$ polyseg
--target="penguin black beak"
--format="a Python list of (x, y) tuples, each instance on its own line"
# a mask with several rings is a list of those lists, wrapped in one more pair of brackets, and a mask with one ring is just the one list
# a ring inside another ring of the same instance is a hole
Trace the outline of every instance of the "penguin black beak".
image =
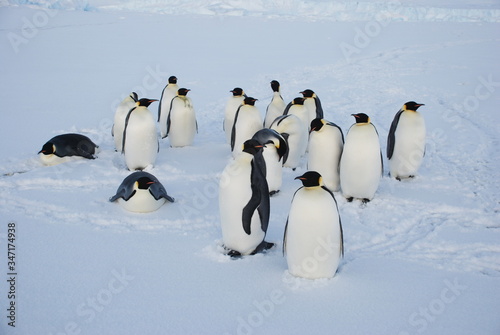
[(299, 177), (294, 178), (294, 180), (298, 180), (297, 179), (301, 180), (305, 180), (305, 178), (301, 176), (297, 176)]
[(356, 117), (354, 118), (359, 118), (359, 116), (355, 114), (352, 114), (350, 115)]
[(148, 185), (150, 185), (155, 183), (155, 181), (151, 181), (146, 183)]
[(311, 128), (309, 132), (309, 134), (310, 134), (317, 129), (315, 128)]

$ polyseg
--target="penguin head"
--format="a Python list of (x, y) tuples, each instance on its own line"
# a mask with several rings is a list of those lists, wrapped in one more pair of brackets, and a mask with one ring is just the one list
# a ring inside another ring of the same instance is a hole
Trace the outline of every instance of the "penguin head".
[(314, 131), (320, 131), (324, 125), (325, 123), (325, 121), (324, 120), (320, 118), (315, 118), (317, 119), (312, 120), (310, 126), (310, 133)]
[(42, 148), (38, 153), (38, 154), (43, 153), (44, 155), (48, 155), (55, 154), (56, 150), (56, 148), (54, 144), (50, 142), (48, 142), (44, 144)]
[(229, 92), (233, 93), (234, 98), (235, 97), (238, 97), (244, 95), (244, 92), (242, 88), (237, 87), (232, 90)]
[(255, 102), (255, 101), (259, 100), (252, 97), (246, 97), (243, 102), (244, 105), (249, 105), (254, 106)]
[(145, 190), (147, 190), (150, 186), (151, 185), (155, 183), (155, 181), (150, 178), (146, 176), (144, 176), (139, 178), (138, 178), (136, 182), (135, 183), (135, 188)]
[(292, 104), (295, 105), (303, 105), (304, 103), (304, 101), (305, 99), (301, 97), (296, 97), (298, 98), (293, 99)]
[(172, 76), (168, 78), (168, 83), (171, 84), (176, 84), (177, 82), (177, 78), (176, 76)]
[(404, 104), (402, 110), (416, 111), (420, 106), (424, 106), (424, 104), (420, 104), (413, 101), (409, 101)]
[(303, 97), (306, 98), (311, 98), (316, 96), (314, 91), (310, 90), (311, 89), (307, 89), (299, 93), (303, 94)]
[(241, 151), (248, 153), (252, 155), (254, 155), (260, 151), (261, 151), (264, 146), (258, 141), (254, 139), (250, 139), (250, 140), (245, 141), (243, 145), (243, 150)]
[(274, 92), (279, 92), (280, 88), (280, 83), (278, 81), (274, 80), (272, 80), (270, 84), (271, 84), (271, 87)]
[(147, 107), (152, 103), (159, 100), (156, 99), (142, 98), (137, 101), (137, 106), (142, 106)]
[(178, 95), (181, 96), (186, 96), (187, 94), (190, 90), (191, 89), (184, 88), (180, 88), (178, 91)]
[(370, 119), (369, 116), (364, 113), (360, 113), (356, 114), (350, 114), (355, 117), (355, 120), (357, 124), (370, 123)]
[(308, 171), (302, 175), (295, 178), (301, 180), (304, 187), (318, 187), (323, 185), (322, 177), (318, 172), (314, 171)]
[(136, 102), (139, 100), (138, 97), (137, 93), (135, 92), (133, 92), (128, 96)]

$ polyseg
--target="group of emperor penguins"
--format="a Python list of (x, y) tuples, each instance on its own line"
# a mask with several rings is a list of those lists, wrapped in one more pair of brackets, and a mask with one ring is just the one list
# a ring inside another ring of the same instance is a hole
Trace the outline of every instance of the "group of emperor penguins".
[[(273, 247), (274, 243), (265, 241), (270, 215), (270, 197), (280, 191), (283, 168), (297, 169), (305, 156), (307, 161), (307, 172), (296, 178), (303, 184), (293, 195), (284, 233), (283, 246), (290, 274), (309, 279), (334, 277), (343, 256), (343, 232), (336, 199), (333, 192), (339, 192), (350, 202), (357, 198), (367, 204), (374, 196), (384, 169), (378, 132), (365, 113), (352, 114), (356, 121), (349, 129), (345, 138), (339, 126), (325, 119), (321, 101), (314, 91), (309, 89), (299, 92), (303, 95), (286, 104), (281, 95), (279, 82), (275, 80), (270, 82), (273, 95), (263, 119), (255, 103), (257, 99), (247, 96), (241, 88), (235, 87), (225, 105), (223, 127), (226, 141), (230, 147), (232, 157), (222, 173), (219, 182), (219, 204), (223, 249), (223, 253), (236, 258), (263, 252)], [(147, 107), (157, 99), (140, 98), (133, 92), (122, 101), (116, 110), (112, 132), (116, 150), (122, 153), (127, 168), (134, 172), (125, 178), (110, 201), (118, 201), (127, 211), (148, 212), (156, 210), (167, 201), (174, 202), (157, 178), (144, 170), (154, 166), (159, 149), (158, 125), (161, 139), (168, 137), (171, 147), (191, 146), (198, 129), (193, 103), (187, 95), (189, 89), (179, 87), (175, 76), (171, 75), (159, 101), (157, 119)], [(410, 100), (397, 112), (390, 127), (387, 142), (387, 156), (390, 166), (390, 175), (399, 180), (414, 177), (421, 164), (425, 150), (425, 122), (418, 110), (421, 105)], [(39, 154), (44, 162), (69, 156), (92, 157), (97, 146), (84, 136), (77, 134), (66, 134), (55, 137), (45, 144)]]

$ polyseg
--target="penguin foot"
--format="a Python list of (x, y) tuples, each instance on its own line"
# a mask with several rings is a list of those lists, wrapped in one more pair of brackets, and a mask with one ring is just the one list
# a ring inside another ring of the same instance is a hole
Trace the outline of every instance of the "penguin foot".
[(399, 181), (401, 181), (401, 178), (399, 177), (394, 178)]
[(272, 191), (268, 194), (271, 196), (272, 196), (278, 193), (280, 191), (278, 190), (274, 190), (276, 191)]
[(415, 175), (409, 175), (408, 178), (413, 179), (411, 178), (415, 178)]
[(368, 204), (366, 203), (370, 202), (370, 199), (366, 198), (364, 198), (361, 200), (363, 204)]
[(268, 242), (263, 240), (251, 254), (252, 255), (254, 255), (258, 253), (262, 253), (274, 247), (275, 243)]
[(226, 254), (232, 258), (230, 259), (238, 259), (242, 258), (242, 254), (240, 252), (233, 250), (231, 250)]
[(354, 198), (353, 197), (350, 197), (346, 198), (347, 202), (352, 202)]

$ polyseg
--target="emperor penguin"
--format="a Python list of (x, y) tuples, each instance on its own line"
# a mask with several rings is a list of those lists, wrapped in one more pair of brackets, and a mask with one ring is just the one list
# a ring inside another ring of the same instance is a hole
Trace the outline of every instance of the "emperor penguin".
[(55, 136), (45, 143), (42, 148), (38, 153), (40, 159), (43, 164), (50, 166), (55, 165), (77, 158), (95, 159), (98, 146), (87, 137), (83, 135), (74, 133), (68, 133)]
[(256, 98), (251, 97), (244, 98), (243, 104), (238, 109), (236, 113), (232, 127), (231, 136), (231, 149), (233, 157), (235, 157), (241, 153), (241, 149), (244, 142), (249, 139), (258, 131), (263, 128), (262, 118), (260, 112), (255, 105)]
[(235, 115), (238, 109), (243, 102), (243, 100), (247, 97), (242, 88), (237, 87), (230, 91), (232, 95), (227, 101), (225, 107), (223, 126), (224, 131), (226, 136), (226, 141), (229, 145), (231, 142), (231, 134), (232, 128), (234, 121)]
[(413, 178), (416, 174), (422, 162), (425, 152), (425, 146), (426, 128), (424, 118), (417, 110), (420, 107), (425, 105), (410, 101), (405, 103), (401, 109), (396, 114), (392, 122), (389, 132), (387, 142), (387, 158), (389, 159), (390, 171), (390, 175), (398, 180), (405, 178)]
[(264, 128), (255, 133), (252, 138), (258, 141), (263, 145), (263, 156), (265, 164), (265, 174), (271, 196), (279, 192), (282, 184), (282, 179), (283, 163), (286, 162), (288, 155), (288, 146), (285, 138), (276, 131), (272, 129)]
[(264, 122), (264, 128), (269, 128), (274, 120), (278, 117), (282, 115), (286, 107), (286, 105), (280, 93), (280, 83), (274, 79), (271, 83), (271, 87), (273, 91), (273, 97), (270, 103), (267, 107)]
[(320, 100), (316, 93), (310, 89), (303, 90), (305, 91), (300, 92), (303, 96), (305, 100), (304, 101), (304, 105), (308, 111), (309, 118), (309, 122), (308, 125), (313, 120), (317, 118), (322, 119), (324, 118), (324, 114)]
[(128, 211), (144, 213), (154, 211), (158, 209), (167, 201), (174, 202), (174, 198), (168, 195), (164, 187), (154, 175), (143, 171), (136, 171), (125, 178), (117, 189), (116, 194), (109, 199), (110, 202), (118, 201), (119, 204)]
[(292, 114), (284, 115), (277, 118), (271, 125), (271, 129), (275, 130), (279, 133), (286, 139), (288, 146), (288, 154), (286, 162), (285, 160), (283, 166), (295, 170), (300, 165), (301, 159), (306, 153), (308, 142), (308, 133), (301, 120), (296, 116)]
[(355, 117), (356, 123), (351, 126), (346, 136), (343, 150), (340, 162), (340, 181), (342, 192), (349, 202), (356, 198), (360, 199), (365, 203), (372, 199), (378, 187), (383, 169), (383, 165), (378, 133), (375, 127), (370, 121), (370, 117), (362, 112), (357, 114), (351, 114)]
[(166, 137), (167, 129), (167, 121), (169, 112), (171, 108), (171, 102), (173, 98), (177, 95), (179, 88), (177, 84), (177, 80), (178, 80), (176, 76), (171, 76), (168, 78), (168, 82), (164, 89), (163, 89), (159, 104), (158, 111), (158, 119), (160, 131), (160, 134), (162, 138)]
[(339, 191), (340, 185), (339, 166), (344, 144), (344, 138), (343, 133), (340, 127), (334, 123), (318, 118), (311, 121), (307, 166), (308, 170), (316, 171), (321, 174), (325, 186), (332, 191)]
[(125, 123), (125, 119), (127, 115), (131, 108), (135, 106), (138, 100), (138, 96), (136, 92), (133, 92), (123, 100), (118, 106), (115, 113), (114, 118), (114, 122), (112, 128), (112, 136), (114, 137), (115, 149), (116, 151), (121, 152), (122, 150), (122, 141), (123, 131)]
[(195, 112), (191, 99), (186, 94), (191, 90), (184, 88), (178, 90), (177, 96), (172, 99), (170, 110), (168, 114), (166, 136), (168, 136), (170, 145), (172, 147), (183, 147), (192, 145), (195, 135), (198, 130)]
[(323, 185), (321, 175), (315, 171), (309, 171), (294, 179), (300, 179), (303, 185), (294, 193), (285, 229), (283, 245), (283, 251), (286, 255), (287, 264), (289, 273), (294, 276), (311, 279), (330, 278), (334, 276), (339, 266), (340, 261), (343, 256), (343, 230), (336, 200), (332, 192)]
[(311, 120), (309, 120), (309, 116), (307, 108), (304, 105), (305, 99), (301, 97), (298, 97), (288, 104), (284, 111), (283, 115), (294, 115), (300, 119), (302, 125), (307, 133), (308, 133)]
[(268, 227), (270, 211), (270, 200), (269, 191), (265, 176), (262, 170), (262, 146), (257, 140), (251, 139), (244, 142), (242, 152), (226, 166), (222, 173), (219, 185), (219, 204), (223, 244), (229, 255), (234, 258), (246, 255), (252, 255), (269, 249), (275, 244), (264, 241)]
[(156, 160), (159, 147), (156, 123), (151, 112), (147, 107), (153, 102), (159, 100), (143, 98), (137, 102), (136, 106), (129, 111), (125, 120), (125, 125), (123, 135), (122, 153), (124, 154), (126, 164), (129, 170), (142, 170), (149, 166), (153, 166)]

